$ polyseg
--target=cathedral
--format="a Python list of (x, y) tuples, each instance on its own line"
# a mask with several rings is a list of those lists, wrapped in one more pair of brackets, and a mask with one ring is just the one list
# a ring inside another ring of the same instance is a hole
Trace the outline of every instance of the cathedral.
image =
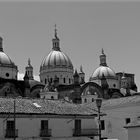
[(52, 49), (48, 54), (42, 61), (40, 67), (40, 74), (39, 72), (40, 81), (35, 81), (33, 73), (33, 67), (29, 58), (28, 64), (25, 68), (25, 74), (23, 80), (18, 80), (17, 76), (18, 72), (18, 68), (10, 58), (3, 50), (3, 40), (0, 36), (0, 97), (17, 97), (40, 98), (53, 99), (51, 100), (58, 99), (63, 99), (75, 103), (82, 103), (93, 102), (95, 98), (99, 97), (104, 99), (119, 98), (127, 96), (131, 96), (137, 94), (137, 87), (135, 83), (134, 74), (122, 72), (115, 73), (113, 69), (108, 66), (106, 59), (106, 55), (103, 48), (99, 57), (100, 62), (99, 67), (92, 72), (91, 76), (87, 82), (85, 80), (85, 74), (81, 65), (79, 72), (75, 69), (70, 58), (61, 50), (60, 41), (58, 36), (56, 26), (55, 28), (54, 37), (52, 40)]

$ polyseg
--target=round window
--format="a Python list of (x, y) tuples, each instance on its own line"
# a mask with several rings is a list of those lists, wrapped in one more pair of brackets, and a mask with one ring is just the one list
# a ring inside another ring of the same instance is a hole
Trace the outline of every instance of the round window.
[(6, 77), (9, 77), (9, 73), (6, 73)]

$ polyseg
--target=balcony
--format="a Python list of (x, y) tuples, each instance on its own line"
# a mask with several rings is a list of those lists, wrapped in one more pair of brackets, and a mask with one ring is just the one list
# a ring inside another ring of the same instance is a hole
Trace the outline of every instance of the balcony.
[[(5, 137), (8, 138), (14, 138), (14, 129), (6, 129), (5, 132)], [(18, 137), (18, 129), (16, 129), (15, 132), (15, 137)]]
[(73, 136), (97, 136), (98, 134), (98, 129), (81, 129), (77, 130), (79, 129), (74, 129), (73, 132)]
[(40, 132), (40, 137), (51, 137), (51, 129), (41, 129)]

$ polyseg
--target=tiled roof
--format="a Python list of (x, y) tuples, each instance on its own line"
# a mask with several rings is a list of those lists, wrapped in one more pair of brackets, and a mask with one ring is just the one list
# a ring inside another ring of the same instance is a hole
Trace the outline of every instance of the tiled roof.
[[(139, 104), (140, 106), (140, 95), (134, 95), (136, 96), (131, 96), (118, 98), (114, 99), (103, 100), (101, 108), (104, 110), (105, 109), (112, 108), (115, 107), (113, 108), (117, 107), (124, 106), (129, 106), (131, 104), (135, 104), (135, 105)], [(96, 104), (97, 103), (93, 102), (88, 104), (84, 104), (84, 106), (88, 107), (86, 108), (97, 109)]]
[(64, 102), (66, 101), (56, 100), (39, 99), (35, 99), (17, 98), (16, 99), (10, 98), (0, 98), (0, 114), (7, 113), (13, 113), (14, 111), (14, 101), (15, 99), (16, 113), (19, 114), (45, 114), (62, 115), (80, 115), (84, 116), (91, 115), (95, 115), (98, 114), (94, 111), (92, 111), (85, 107), (80, 105), (76, 105), (72, 103)]

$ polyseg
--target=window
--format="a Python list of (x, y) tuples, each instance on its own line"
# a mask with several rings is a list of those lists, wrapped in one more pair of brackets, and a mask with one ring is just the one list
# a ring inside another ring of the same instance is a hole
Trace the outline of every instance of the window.
[(15, 122), (11, 120), (9, 120), (8, 122), (7, 120), (6, 127), (5, 138), (11, 138), (18, 137), (18, 129), (15, 129)]
[(71, 82), (70, 77), (69, 79), (69, 85)]
[(101, 120), (101, 130), (105, 130), (105, 121), (103, 120)]
[(45, 77), (45, 84), (47, 84), (47, 79)]
[(76, 119), (75, 122), (75, 129), (77, 130), (81, 130), (81, 120), (80, 119)]
[(63, 80), (64, 84), (66, 81), (64, 77)]
[(84, 99), (84, 102), (87, 103), (87, 99)]
[(12, 121), (7, 121), (6, 129), (7, 128), (9, 130), (14, 130), (14, 121), (10, 120)]
[(116, 84), (113, 84), (114, 89), (116, 86)]
[(6, 73), (6, 77), (9, 77), (9, 73)]
[(48, 120), (41, 120), (41, 130), (45, 130), (48, 129)]
[(53, 81), (53, 79), (51, 77), (50, 80), (51, 84)]
[(92, 102), (94, 102), (94, 98), (92, 98)]
[(51, 99), (54, 99), (53, 95), (52, 97), (51, 95)]
[(130, 118), (126, 118), (125, 121), (126, 125), (127, 124), (131, 122), (131, 119)]

